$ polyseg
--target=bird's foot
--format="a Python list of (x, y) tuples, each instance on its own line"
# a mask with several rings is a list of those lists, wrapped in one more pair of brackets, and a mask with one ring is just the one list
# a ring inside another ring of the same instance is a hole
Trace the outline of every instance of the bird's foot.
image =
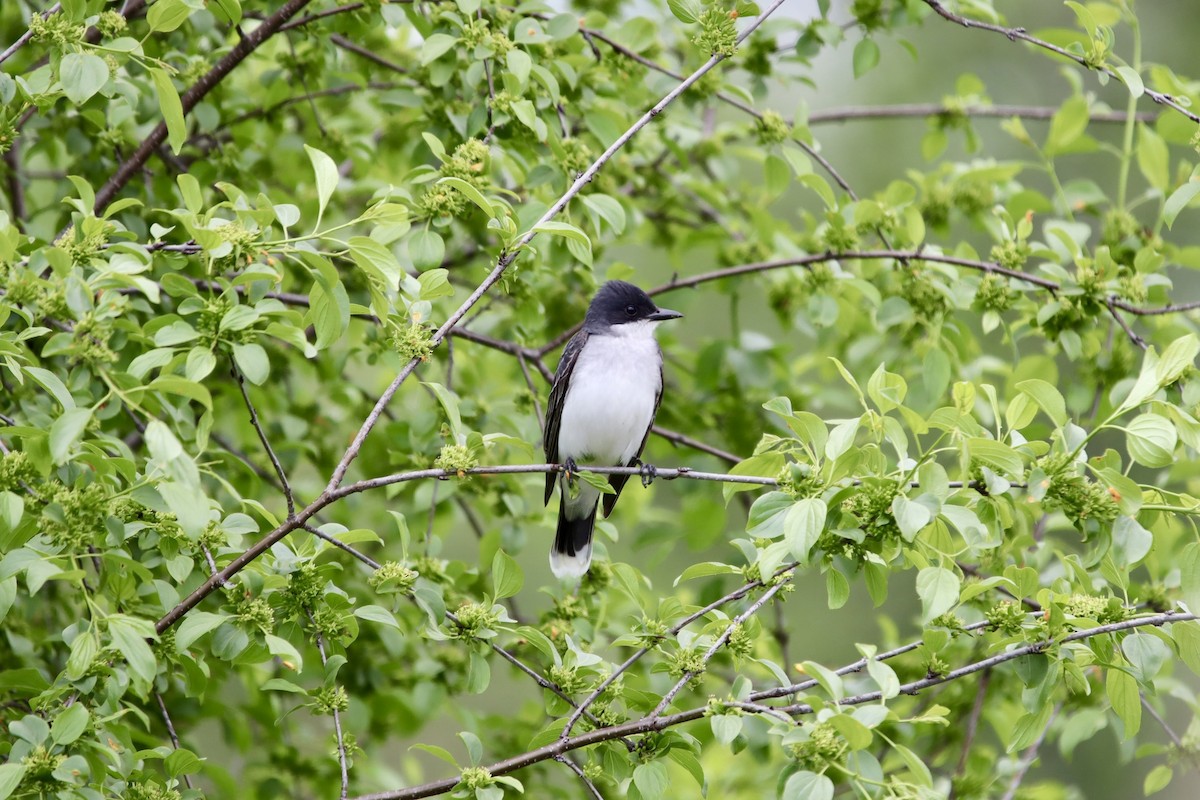
[(641, 479), (642, 484), (644, 488), (650, 486), (657, 476), (658, 471), (656, 466), (643, 462), (638, 460), (639, 469), (638, 473)]
[(569, 483), (574, 483), (579, 473), (578, 465), (573, 458), (568, 457), (563, 464), (565, 477)]

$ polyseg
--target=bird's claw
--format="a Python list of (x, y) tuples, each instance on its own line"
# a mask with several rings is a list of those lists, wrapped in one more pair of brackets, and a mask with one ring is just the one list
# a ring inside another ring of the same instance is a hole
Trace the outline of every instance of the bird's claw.
[(577, 464), (573, 458), (568, 457), (563, 464), (565, 477), (569, 483), (573, 483), (576, 479), (579, 472)]
[(643, 487), (649, 487), (657, 476), (658, 470), (654, 465), (639, 461), (639, 473)]

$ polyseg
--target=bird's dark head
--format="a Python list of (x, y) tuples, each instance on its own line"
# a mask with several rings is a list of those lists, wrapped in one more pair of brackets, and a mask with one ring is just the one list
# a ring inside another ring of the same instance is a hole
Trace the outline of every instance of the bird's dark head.
[(631, 283), (615, 280), (606, 283), (600, 288), (589, 306), (584, 325), (587, 330), (598, 332), (611, 328), (614, 333), (641, 331), (649, 333), (661, 322), (682, 317), (681, 313), (672, 310), (659, 308), (643, 290)]

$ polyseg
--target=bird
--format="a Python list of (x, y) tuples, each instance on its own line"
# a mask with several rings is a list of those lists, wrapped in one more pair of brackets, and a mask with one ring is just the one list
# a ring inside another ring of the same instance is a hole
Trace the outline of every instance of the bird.
[[(588, 571), (592, 556), (592, 539), (600, 490), (576, 477), (578, 462), (598, 465), (637, 466), (662, 399), (663, 357), (654, 335), (658, 324), (683, 317), (682, 313), (658, 307), (646, 292), (631, 283), (615, 280), (603, 284), (591, 301), (581, 328), (568, 342), (559, 361), (548, 400), (544, 432), (544, 447), (547, 463), (565, 465), (564, 473), (547, 472), (545, 484), (545, 504), (549, 504), (556, 482), (561, 488), (556, 534), (549, 558), (552, 572), (561, 581), (579, 580)], [(610, 475), (608, 481), (614, 492), (604, 495), (603, 507), (605, 518), (612, 512), (629, 475)], [(652, 467), (643, 466), (642, 479), (646, 486), (655, 473)]]

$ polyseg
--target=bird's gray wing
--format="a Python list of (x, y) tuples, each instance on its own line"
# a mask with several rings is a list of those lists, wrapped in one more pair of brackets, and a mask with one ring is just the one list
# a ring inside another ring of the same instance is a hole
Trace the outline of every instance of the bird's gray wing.
[[(609, 516), (630, 476), (626, 475), (610, 475), (609, 480), (610, 485), (614, 490), (614, 494), (603, 494), (603, 511), (605, 517)], [(638, 460), (647, 442), (661, 403), (663, 378), (662, 373), (662, 366), (660, 361), (659, 370), (659, 389), (656, 395), (652, 415), (641, 443), (634, 456), (625, 466), (633, 466)]]
[[(559, 463), (558, 445), (560, 424), (571, 375), (578, 359), (589, 336), (587, 332), (581, 331), (571, 338), (565, 348), (557, 367), (547, 406), (544, 433), (544, 450), (547, 463)], [(552, 496), (557, 474), (547, 472), (545, 480), (545, 496), (544, 503), (548, 504), (549, 500)]]

